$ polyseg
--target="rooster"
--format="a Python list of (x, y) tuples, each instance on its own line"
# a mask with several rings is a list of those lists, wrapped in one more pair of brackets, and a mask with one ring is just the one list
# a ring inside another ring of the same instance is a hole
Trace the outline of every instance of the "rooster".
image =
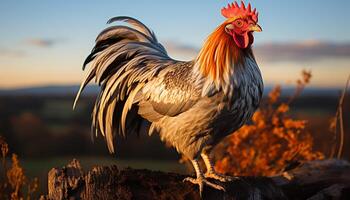
[[(101, 88), (93, 110), (92, 126), (96, 135), (100, 133), (104, 136), (110, 153), (114, 153), (114, 139), (117, 134), (124, 136), (133, 132), (139, 132), (144, 122), (149, 124), (148, 134), (159, 134), (161, 140), (169, 144), (190, 160), (196, 173), (196, 178), (189, 177), (184, 180), (199, 185), (200, 195), (205, 185), (221, 190), (225, 190), (221, 185), (210, 182), (207, 178), (217, 179), (222, 182), (231, 180), (233, 178), (216, 173), (208, 153), (225, 137), (238, 129), (249, 120), (259, 105), (263, 90), (263, 84), (262, 77), (251, 48), (254, 40), (253, 32), (259, 32), (263, 29), (258, 25), (258, 14), (256, 9), (252, 10), (251, 5), (246, 6), (242, 0), (241, 5), (235, 2), (222, 9), (221, 14), (227, 19), (212, 32), (205, 42), (197, 57), (191, 61), (180, 61), (170, 58), (165, 49), (158, 41), (154, 33), (146, 26), (134, 18), (123, 16), (111, 18), (107, 23), (118, 22), (124, 22), (128, 25), (118, 25), (107, 28), (100, 33), (97, 37), (95, 46), (84, 62), (83, 68), (92, 61), (88, 74), (82, 83), (74, 103), (74, 107), (84, 87), (93, 79)], [(206, 165), (206, 174), (200, 167), (198, 162), (201, 157)]]

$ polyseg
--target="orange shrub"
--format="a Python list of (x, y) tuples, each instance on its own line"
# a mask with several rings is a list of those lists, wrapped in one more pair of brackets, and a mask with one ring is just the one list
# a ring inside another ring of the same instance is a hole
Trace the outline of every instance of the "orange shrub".
[(0, 199), (22, 200), (27, 199), (25, 200), (30, 200), (34, 193), (38, 191), (38, 179), (34, 178), (33, 180), (29, 180), (25, 175), (24, 170), (20, 165), (17, 154), (12, 154), (11, 161), (11, 167), (9, 168), (7, 167), (6, 158), (9, 150), (8, 145), (4, 139), (4, 138), (0, 136), (0, 146), (2, 158), (2, 169), (0, 175)]
[(309, 82), (311, 77), (311, 73), (303, 70), (302, 75), (302, 79), (297, 80), (297, 86), (294, 95), (286, 102), (279, 103), (281, 91), (281, 87), (277, 86), (270, 92), (267, 99), (253, 116), (251, 125), (245, 125), (234, 134), (225, 139), (217, 148), (215, 152), (215, 156), (216, 160), (215, 167), (218, 172), (234, 175), (259, 175), (270, 176), (282, 172), (287, 165), (297, 161), (319, 159), (323, 159), (324, 155), (320, 152), (316, 152), (312, 150), (313, 142), (313, 138), (306, 128), (307, 124), (306, 120), (295, 119), (289, 116), (288, 113), (292, 100), (299, 95), (304, 88)]

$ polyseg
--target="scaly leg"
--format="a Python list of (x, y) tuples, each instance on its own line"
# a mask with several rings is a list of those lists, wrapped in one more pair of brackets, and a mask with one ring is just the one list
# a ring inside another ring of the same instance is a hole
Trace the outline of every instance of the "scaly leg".
[(208, 178), (212, 178), (218, 180), (222, 182), (228, 182), (233, 180), (238, 178), (236, 177), (232, 177), (219, 174), (216, 172), (215, 171), (212, 163), (208, 155), (204, 153), (202, 153), (201, 156), (206, 166), (207, 170), (205, 174), (205, 177)]
[(225, 191), (224, 187), (223, 187), (220, 185), (212, 183), (205, 179), (205, 178), (200, 168), (199, 167), (198, 161), (196, 159), (192, 160), (191, 161), (193, 166), (196, 172), (196, 178), (194, 178), (188, 177), (184, 179), (184, 181), (188, 181), (194, 184), (199, 184), (200, 196), (202, 196), (202, 193), (204, 184), (208, 185), (209, 186), (218, 190), (222, 190)]

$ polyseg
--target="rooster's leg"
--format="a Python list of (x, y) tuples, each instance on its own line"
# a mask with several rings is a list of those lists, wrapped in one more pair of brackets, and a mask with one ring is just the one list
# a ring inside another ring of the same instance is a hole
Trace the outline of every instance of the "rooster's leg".
[(218, 190), (222, 190), (225, 191), (224, 187), (223, 187), (220, 185), (212, 183), (207, 180), (206, 179), (203, 174), (203, 173), (199, 167), (198, 161), (195, 159), (193, 160), (191, 160), (193, 166), (196, 172), (196, 178), (194, 178), (188, 177), (184, 179), (184, 181), (188, 181), (194, 184), (198, 184), (199, 185), (200, 195), (202, 195), (203, 188), (204, 184), (209, 186)]
[(227, 176), (220, 174), (218, 174), (215, 170), (211, 161), (208, 155), (204, 153), (202, 153), (201, 156), (206, 166), (207, 170), (205, 174), (205, 177), (208, 178), (212, 178), (218, 180), (222, 182), (228, 182), (238, 178), (235, 177)]

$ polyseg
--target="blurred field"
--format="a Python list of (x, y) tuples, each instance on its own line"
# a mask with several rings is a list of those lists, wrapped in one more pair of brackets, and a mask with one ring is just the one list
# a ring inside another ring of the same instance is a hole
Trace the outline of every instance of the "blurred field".
[[(0, 96), (0, 134), (4, 136), (14, 152), (16, 152), (22, 157), (27, 158), (80, 155), (108, 155), (108, 151), (101, 137), (97, 139), (94, 144), (91, 140), (90, 127), (91, 120), (90, 115), (94, 100), (93, 96), (83, 98), (74, 112), (72, 109), (72, 103), (75, 96)], [(311, 95), (305, 96), (301, 95), (291, 106), (291, 114), (297, 118), (305, 119), (309, 121), (309, 125), (315, 135), (315, 140), (318, 141), (316, 146), (325, 151), (329, 141), (332, 136), (328, 130), (330, 117), (334, 117), (338, 102), (338, 96)], [(148, 137), (145, 133), (139, 137), (133, 135), (124, 140), (118, 140), (117, 149), (117, 156), (120, 158), (140, 158), (168, 159), (172, 160), (177, 159), (176, 153), (172, 150), (167, 148), (160, 142), (158, 137)], [(348, 116), (349, 105), (345, 104), (344, 114)], [(345, 125), (349, 126), (348, 117), (345, 121)], [(130, 148), (134, 146), (138, 149)]]
[[(0, 134), (4, 136), (14, 152), (17, 152), (21, 157), (26, 158), (61, 156), (95, 155), (102, 156), (108, 155), (107, 149), (102, 138), (97, 138), (93, 144), (91, 139), (90, 126), (91, 121), (90, 117), (93, 106), (94, 100), (93, 96), (86, 97), (81, 100), (76, 110), (72, 111), (72, 103), (75, 96), (0, 96)], [(297, 118), (306, 119), (317, 143), (316, 147), (326, 152), (329, 145), (329, 139), (334, 136), (328, 131), (329, 125), (329, 120), (335, 115), (338, 102), (338, 96), (327, 96), (326, 95), (303, 95), (295, 100), (291, 106), (291, 115)], [(157, 136), (148, 137), (145, 133), (138, 137), (135, 135), (128, 136), (126, 140), (117, 139), (117, 156), (120, 158), (148, 158), (164, 160), (176, 160), (178, 157), (176, 151), (164, 147)], [(344, 114), (346, 115), (345, 124), (345, 130), (348, 130), (349, 123), (348, 118), (349, 105), (345, 104)]]

